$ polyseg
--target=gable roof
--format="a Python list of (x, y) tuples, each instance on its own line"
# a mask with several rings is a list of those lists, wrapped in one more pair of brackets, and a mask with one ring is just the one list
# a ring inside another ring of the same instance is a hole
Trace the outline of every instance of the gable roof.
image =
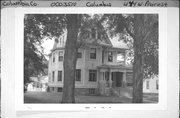
[(109, 39), (111, 42), (113, 48), (125, 49), (129, 49), (129, 48), (125, 42), (122, 41), (124, 40), (119, 39), (121, 38), (115, 37), (113, 38), (109, 38)]
[[(83, 40), (82, 41), (84, 41), (83, 44), (86, 44), (84, 46), (90, 45), (99, 46), (114, 48), (119, 49), (129, 49), (126, 43), (124, 43), (121, 39), (120, 41), (119, 37), (110, 38), (107, 33), (103, 38), (99, 39), (97, 38), (93, 38), (89, 37), (91, 38), (85, 38), (87, 39)], [(63, 45), (60, 45), (58, 44), (62, 36), (61, 35), (59, 39), (54, 39), (54, 45), (51, 51), (53, 51), (57, 49), (63, 49), (65, 48), (65, 42), (67, 37), (67, 33), (64, 34), (65, 38), (64, 43)], [(81, 42), (81, 41), (81, 40), (77, 40), (79, 41), (77, 42)], [(105, 33), (107, 32), (102, 32)]]

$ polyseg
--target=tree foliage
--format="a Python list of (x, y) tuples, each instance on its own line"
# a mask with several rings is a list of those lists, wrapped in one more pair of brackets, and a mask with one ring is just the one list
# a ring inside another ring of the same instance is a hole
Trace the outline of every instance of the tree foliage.
[[(107, 32), (109, 32), (110, 36), (113, 37), (119, 35), (120, 38), (119, 39), (125, 41), (123, 42), (127, 43), (130, 49), (128, 56), (132, 58), (129, 59), (132, 59), (132, 63), (134, 62), (134, 58), (133, 60), (134, 54), (134, 48), (140, 46), (141, 46), (142, 50), (143, 51), (139, 53), (142, 53), (144, 60), (143, 59), (144, 66), (143, 64), (144, 72), (144, 78), (148, 78), (152, 76), (153, 75), (158, 75), (158, 30), (158, 15), (156, 14), (146, 14), (148, 15), (142, 14), (106, 14), (102, 17), (104, 17), (104, 21), (106, 25), (105, 27)], [(141, 24), (138, 24), (139, 31), (142, 35), (139, 37), (143, 40), (136, 45), (133, 45), (136, 40), (135, 37), (136, 35), (134, 29), (135, 29), (135, 25), (134, 22), (139, 19), (135, 19), (137, 15), (141, 16)]]

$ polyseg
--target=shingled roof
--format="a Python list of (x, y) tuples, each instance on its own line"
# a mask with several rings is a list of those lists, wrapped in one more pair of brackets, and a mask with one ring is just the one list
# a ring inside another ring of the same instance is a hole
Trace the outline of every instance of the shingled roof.
[[(94, 38), (90, 37), (85, 39), (79, 40), (78, 41), (79, 43), (83, 43), (85, 47), (86, 46), (90, 45), (99, 46), (108, 47), (120, 49), (126, 49), (124, 50), (128, 49), (128, 47), (126, 43), (125, 43), (117, 37), (113, 38), (111, 38), (107, 35), (104, 36), (104, 37), (100, 39), (96, 38)], [(50, 51), (53, 51), (57, 49), (63, 49), (65, 46), (65, 44), (66, 38), (63, 43), (64, 43), (64, 45), (60, 45), (57, 43), (61, 42), (58, 40), (60, 40), (62, 36), (58, 39), (55, 39), (53, 49)], [(67, 38), (67, 36), (64, 37)]]

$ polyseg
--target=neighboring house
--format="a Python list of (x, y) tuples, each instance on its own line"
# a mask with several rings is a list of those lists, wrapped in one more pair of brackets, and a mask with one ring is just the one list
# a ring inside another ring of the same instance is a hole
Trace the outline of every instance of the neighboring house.
[(146, 93), (158, 93), (159, 87), (159, 81), (158, 77), (155, 76), (155, 77), (149, 79), (145, 79), (143, 82), (143, 92)]
[(43, 76), (39, 77), (30, 77), (30, 79), (32, 82), (27, 84), (27, 91), (47, 91), (48, 76)]
[[(109, 95), (114, 91), (118, 90), (121, 88), (126, 88), (126, 86), (130, 86), (132, 89), (132, 66), (128, 66), (126, 63), (126, 50), (128, 50), (128, 46), (117, 38), (111, 39), (107, 37), (109, 36), (101, 36), (101, 32), (100, 34), (97, 30), (93, 33), (90, 32), (86, 40), (85, 45), (78, 49), (77, 58), (76, 72), (75, 81), (75, 89), (76, 93), (87, 94), (94, 94)], [(49, 81), (48, 85), (49, 87), (49, 91), (54, 92), (62, 92), (64, 77), (63, 68), (63, 64), (65, 49), (65, 44), (67, 36), (65, 32), (59, 39), (55, 39), (54, 45), (49, 56), (49, 60), (48, 71)]]

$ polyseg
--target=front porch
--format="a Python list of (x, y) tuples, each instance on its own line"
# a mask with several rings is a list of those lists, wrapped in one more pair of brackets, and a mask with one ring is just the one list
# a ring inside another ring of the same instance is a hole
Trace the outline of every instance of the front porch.
[(98, 85), (99, 93), (102, 95), (109, 96), (113, 94), (114, 93), (119, 93), (121, 88), (126, 88), (127, 84), (127, 73), (131, 72), (132, 74), (132, 68), (130, 67), (126, 67), (122, 65), (118, 65), (114, 66), (110, 65), (103, 65), (98, 67), (98, 79), (99, 77)]

